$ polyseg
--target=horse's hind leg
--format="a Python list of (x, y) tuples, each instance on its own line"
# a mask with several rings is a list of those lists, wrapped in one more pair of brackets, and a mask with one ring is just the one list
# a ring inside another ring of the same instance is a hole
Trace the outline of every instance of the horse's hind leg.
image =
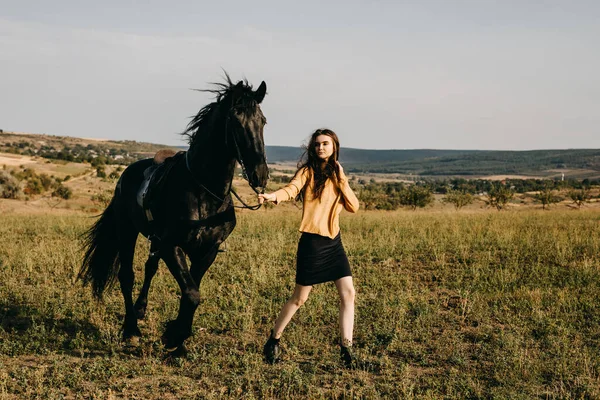
[(148, 294), (151, 282), (158, 269), (160, 258), (159, 254), (151, 254), (145, 264), (145, 276), (143, 285), (137, 300), (135, 303), (134, 307), (137, 319), (142, 319), (145, 317), (147, 305), (148, 298)]
[(123, 339), (126, 340), (135, 337), (140, 337), (141, 333), (138, 327), (136, 314), (133, 305), (132, 294), (134, 282), (133, 259), (137, 237), (137, 233), (129, 232), (123, 235), (121, 248), (119, 254), (121, 264), (118, 276), (122, 293), (124, 298), (125, 308), (125, 317), (123, 327)]

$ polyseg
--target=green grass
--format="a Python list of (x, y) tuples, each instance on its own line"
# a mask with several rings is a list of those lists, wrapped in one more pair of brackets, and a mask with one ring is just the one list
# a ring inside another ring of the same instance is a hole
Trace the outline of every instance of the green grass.
[[(317, 285), (284, 334), (284, 362), (276, 366), (264, 365), (260, 351), (277, 314), (293, 289), (295, 252), (300, 214), (296, 209), (239, 213), (239, 224), (228, 242), (227, 251), (219, 256), (201, 284), (202, 300), (194, 322), (194, 334), (187, 342), (190, 353), (186, 359), (168, 360), (160, 344), (163, 323), (177, 314), (179, 289), (162, 263), (151, 290), (147, 318), (139, 325), (144, 335), (138, 346), (125, 346), (120, 340), (120, 326), (123, 313), (122, 296), (116, 287), (107, 292), (104, 304), (97, 303), (75, 280), (81, 258), (79, 235), (94, 221), (83, 216), (2, 216), (0, 231), (0, 398), (173, 398), (522, 398), (586, 399), (600, 397), (600, 288), (600, 213), (591, 211), (442, 213), (422, 212), (365, 212), (342, 216), (342, 236), (353, 270), (357, 292), (355, 342), (356, 353), (366, 363), (356, 372), (339, 367), (337, 346), (338, 300), (333, 284)], [(135, 264), (139, 289), (147, 243), (140, 240)]]

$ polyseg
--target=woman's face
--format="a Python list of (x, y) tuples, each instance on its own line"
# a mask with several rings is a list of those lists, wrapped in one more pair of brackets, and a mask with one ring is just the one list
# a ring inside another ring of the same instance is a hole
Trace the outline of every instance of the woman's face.
[(326, 135), (319, 135), (315, 140), (315, 151), (318, 157), (323, 161), (327, 161), (334, 151), (334, 146), (332, 138)]

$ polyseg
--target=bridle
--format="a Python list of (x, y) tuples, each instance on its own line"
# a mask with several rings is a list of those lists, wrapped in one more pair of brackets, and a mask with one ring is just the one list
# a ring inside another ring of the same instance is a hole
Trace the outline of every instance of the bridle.
[[(236, 135), (232, 132), (231, 134), (237, 154), (236, 159), (242, 168), (242, 175), (252, 189), (257, 194), (261, 194), (265, 191), (258, 191), (250, 182), (243, 160), (239, 146), (236, 139)], [(214, 198), (221, 202), (225, 202), (225, 198), (222, 198), (211, 191), (195, 177), (190, 167), (188, 155), (189, 154), (189, 150), (185, 152), (185, 161), (186, 167), (196, 184), (202, 188)], [(262, 204), (250, 205), (246, 204), (233, 188), (233, 182), (232, 182), (226, 195), (224, 196), (227, 197), (231, 192), (242, 204), (242, 206), (234, 206), (235, 208), (257, 210), (261, 208)], [(230, 115), (228, 115), (225, 124), (226, 136), (229, 132), (229, 128), (228, 130)], [(266, 161), (266, 155), (265, 157), (265, 163)]]

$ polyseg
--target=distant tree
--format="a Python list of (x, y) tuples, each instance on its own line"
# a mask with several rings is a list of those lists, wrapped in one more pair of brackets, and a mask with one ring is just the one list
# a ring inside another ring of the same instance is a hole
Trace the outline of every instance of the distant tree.
[(506, 205), (514, 196), (514, 191), (506, 185), (501, 183), (499, 184), (491, 184), (489, 191), (488, 189), (486, 204), (491, 207), (495, 207), (498, 211), (499, 210), (503, 209)]
[(402, 183), (392, 182), (394, 183), (387, 182), (383, 183), (383, 182), (370, 183), (365, 185), (358, 185), (354, 182), (350, 185), (355, 191), (365, 210), (370, 210), (374, 209), (383, 210), (394, 210), (400, 207), (400, 193), (404, 186)]
[(400, 193), (399, 200), (400, 204), (402, 205), (411, 207), (414, 211), (418, 207), (423, 208), (430, 204), (434, 201), (433, 194), (428, 186), (419, 186), (415, 184), (403, 189)]
[(552, 204), (555, 204), (559, 202), (559, 199), (548, 186), (538, 192), (534, 196), (535, 201), (542, 204), (543, 211)]
[(369, 187), (364, 187), (358, 194), (359, 199), (363, 202), (364, 208), (366, 210), (371, 210), (376, 209), (379, 202), (381, 198), (382, 193)]
[(590, 189), (584, 188), (581, 189), (571, 190), (568, 195), (569, 197), (573, 202), (573, 203), (577, 205), (578, 209), (580, 209), (583, 204), (588, 202), (591, 198), (591, 196)]
[(92, 167), (96, 167), (101, 166), (107, 164), (107, 158), (104, 156), (99, 156), (97, 157), (92, 159), (91, 163)]
[(470, 193), (463, 191), (455, 190), (451, 190), (446, 193), (446, 195), (442, 198), (442, 202), (447, 203), (454, 205), (455, 209), (459, 210), (463, 207), (472, 203), (473, 201), (473, 197)]

